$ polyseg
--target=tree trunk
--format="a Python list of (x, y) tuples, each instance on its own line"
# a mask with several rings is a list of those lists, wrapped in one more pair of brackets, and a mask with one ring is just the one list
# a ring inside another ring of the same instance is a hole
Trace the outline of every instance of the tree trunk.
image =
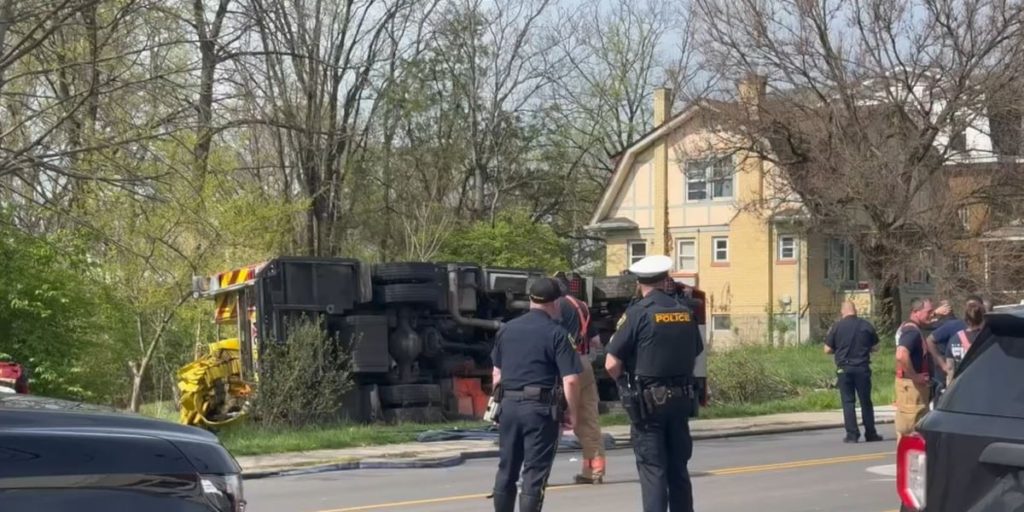
[(874, 318), (878, 329), (884, 331), (893, 331), (897, 328), (902, 317), (899, 283), (899, 276), (891, 273), (884, 275), (873, 275)]
[(230, 0), (219, 0), (218, 7), (211, 24), (207, 25), (203, 0), (195, 0), (193, 4), (194, 23), (197, 31), (198, 45), (200, 56), (200, 75), (199, 94), (197, 104), (197, 140), (193, 151), (196, 170), (200, 180), (197, 185), (202, 188), (208, 170), (214, 130), (213, 119), (214, 85), (218, 56), (216, 45)]
[[(17, 0), (0, 0), (0, 50), (6, 47), (7, 34), (14, 21), (14, 6)], [(0, 68), (0, 91), (3, 91), (4, 79), (4, 68)]]
[(140, 364), (131, 365), (132, 375), (132, 388), (129, 407), (129, 411), (136, 413), (140, 411), (142, 391), (141, 393), (142, 384), (145, 373), (145, 367)]
[[(132, 412), (138, 412), (141, 404), (141, 387), (147, 371), (152, 361), (157, 348), (178, 310), (191, 296), (191, 291), (181, 297), (178, 302), (174, 305), (164, 314), (150, 340), (141, 359), (136, 362), (128, 362), (132, 373), (132, 390), (129, 407)], [(140, 343), (142, 338), (141, 321), (139, 327)]]

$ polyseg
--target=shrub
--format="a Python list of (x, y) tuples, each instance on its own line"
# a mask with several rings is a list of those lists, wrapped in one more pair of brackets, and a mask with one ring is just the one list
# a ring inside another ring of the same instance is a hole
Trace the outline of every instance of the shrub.
[(779, 372), (778, 368), (770, 365), (754, 350), (739, 349), (723, 354), (713, 354), (709, 359), (709, 375), (712, 399), (716, 403), (758, 403), (785, 398), (796, 394), (796, 388)]
[(255, 402), (255, 415), (258, 421), (265, 425), (285, 425), (294, 426), (325, 422), (337, 419), (343, 396), (352, 387), (349, 357), (334, 340), (327, 337), (319, 321), (305, 319), (289, 324), (287, 341), (282, 344), (271, 344), (260, 357), (261, 375)]

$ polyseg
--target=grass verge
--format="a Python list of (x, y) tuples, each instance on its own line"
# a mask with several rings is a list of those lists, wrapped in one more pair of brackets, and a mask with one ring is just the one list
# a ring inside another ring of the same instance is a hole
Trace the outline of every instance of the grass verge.
[[(700, 419), (711, 419), (749, 417), (783, 413), (827, 411), (841, 408), (839, 393), (836, 387), (836, 370), (832, 356), (824, 354), (820, 343), (793, 347), (779, 348), (756, 346), (711, 355), (709, 373), (711, 380), (712, 404), (700, 411)], [(872, 358), (873, 387), (872, 400), (875, 406), (890, 405), (894, 400), (893, 380), (895, 360), (895, 346), (884, 342), (892, 336), (882, 336), (882, 347)], [(609, 414), (601, 417), (602, 426), (628, 425), (625, 414)]]
[[(709, 361), (713, 403), (701, 411), (700, 419), (747, 417), (780, 413), (834, 410), (841, 407), (838, 392), (835, 388), (836, 372), (832, 357), (824, 354), (820, 343), (787, 348), (749, 347), (712, 355)], [(219, 432), (222, 442), (235, 455), (254, 455), (324, 449), (337, 449), (413, 442), (419, 433), (431, 429), (478, 428), (485, 424), (480, 422), (461, 422), (441, 424), (359, 425), (331, 425), (294, 428), (270, 428), (244, 422)], [(873, 401), (876, 406), (891, 404), (893, 400), (894, 346), (883, 341), (882, 349), (873, 356)], [(169, 402), (144, 405), (142, 413), (176, 422), (177, 414)], [(604, 426), (629, 424), (625, 414), (602, 415), (601, 422)]]
[(415, 441), (418, 434), (431, 429), (474, 428), (485, 426), (483, 422), (457, 422), (440, 424), (359, 425), (314, 426), (297, 428), (269, 428), (247, 423), (243, 423), (226, 429), (218, 434), (226, 449), (236, 456), (316, 450), (323, 449), (338, 449), (404, 443)]

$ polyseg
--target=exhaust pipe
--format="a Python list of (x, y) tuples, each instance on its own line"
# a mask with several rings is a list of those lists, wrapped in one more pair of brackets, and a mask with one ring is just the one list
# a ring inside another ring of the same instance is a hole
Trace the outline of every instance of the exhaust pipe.
[(449, 312), (456, 323), (463, 326), (479, 328), (496, 331), (501, 327), (502, 322), (498, 320), (489, 320), (474, 318), (468, 318), (462, 315), (460, 310), (459, 271), (458, 266), (454, 264), (448, 264), (448, 274), (449, 288), (448, 292), (449, 300)]

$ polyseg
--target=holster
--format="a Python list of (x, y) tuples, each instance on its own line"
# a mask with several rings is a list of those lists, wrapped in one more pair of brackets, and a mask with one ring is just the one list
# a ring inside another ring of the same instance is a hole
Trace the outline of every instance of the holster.
[(625, 410), (632, 424), (641, 424), (645, 422), (648, 415), (639, 389), (629, 378), (620, 378), (617, 382), (620, 399), (624, 410)]
[(642, 392), (644, 406), (648, 414), (652, 414), (660, 410), (674, 400), (687, 399), (692, 399), (694, 395), (692, 385), (676, 386), (655, 385), (644, 388)]
[(495, 386), (491, 396), (488, 401), (487, 408), (483, 418), (485, 421), (498, 422), (499, 420), (501, 409), (501, 402), (503, 398), (503, 391), (500, 383)]
[(568, 405), (563, 388), (557, 387), (552, 390), (552, 398), (551, 413), (553, 418), (556, 422), (561, 423), (565, 420), (565, 416), (568, 408)]

